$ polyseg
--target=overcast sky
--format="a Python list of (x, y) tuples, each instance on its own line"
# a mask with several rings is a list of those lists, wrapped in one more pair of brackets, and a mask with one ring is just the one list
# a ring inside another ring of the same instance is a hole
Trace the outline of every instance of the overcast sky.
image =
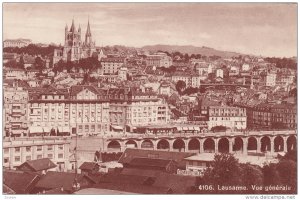
[(69, 29), (74, 16), (76, 29), (81, 24), (82, 33), (85, 34), (87, 23), (89, 15), (92, 34), (97, 46), (114, 45), (124, 45), (138, 47), (145, 45), (161, 44), (206, 46), (221, 50), (225, 50), (267, 56), (297, 56), (297, 4), (262, 3), (258, 4), (236, 3), (122, 3), (18, 3), (3, 3), (3, 39), (28, 38), (35, 42), (64, 44), (64, 29), (67, 22)]

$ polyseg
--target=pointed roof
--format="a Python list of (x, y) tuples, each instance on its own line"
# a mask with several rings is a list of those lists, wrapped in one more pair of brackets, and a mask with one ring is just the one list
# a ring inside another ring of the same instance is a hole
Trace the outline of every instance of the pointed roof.
[(88, 22), (86, 34), (87, 36), (91, 36), (91, 32), (90, 27), (89, 20), (88, 18)]
[(75, 32), (75, 30), (74, 19), (72, 19), (72, 24), (70, 30), (70, 32)]

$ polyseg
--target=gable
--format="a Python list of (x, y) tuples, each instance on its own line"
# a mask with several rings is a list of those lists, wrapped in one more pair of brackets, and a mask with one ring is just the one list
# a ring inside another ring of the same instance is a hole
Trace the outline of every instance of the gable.
[(87, 88), (84, 88), (83, 90), (76, 95), (77, 99), (97, 99), (97, 94), (93, 92)]

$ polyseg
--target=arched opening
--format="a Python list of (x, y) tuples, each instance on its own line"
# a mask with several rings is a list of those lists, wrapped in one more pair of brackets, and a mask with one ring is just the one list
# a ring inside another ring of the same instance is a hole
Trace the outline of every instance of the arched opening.
[(296, 150), (297, 146), (297, 142), (295, 141), (297, 141), (295, 136), (293, 135), (291, 136), (289, 136), (287, 140), (287, 151)]
[(179, 151), (180, 152), (185, 150), (185, 144), (183, 140), (181, 139), (176, 139), (173, 144), (173, 148), (175, 151)]
[(271, 151), (271, 141), (269, 137), (265, 136), (261, 139), (261, 152)]
[(243, 151), (243, 141), (241, 137), (238, 137), (234, 139), (233, 147), (233, 151)]
[(169, 142), (167, 140), (164, 139), (160, 140), (157, 144), (157, 149), (161, 149), (165, 150), (170, 148)]
[(275, 152), (279, 152), (284, 151), (284, 141), (282, 137), (280, 136), (276, 136), (274, 140), (274, 150)]
[(248, 137), (248, 141), (247, 150), (250, 151), (257, 151), (257, 139), (254, 137), (250, 137), (249, 139)]
[(126, 148), (137, 148), (137, 144), (134, 140), (130, 140), (125, 143)]
[(150, 140), (144, 140), (141, 144), (141, 148), (144, 149), (153, 149), (154, 146), (152, 141)]
[(228, 153), (229, 151), (229, 140), (226, 138), (221, 138), (218, 143), (218, 151), (221, 153)]
[(194, 138), (190, 140), (188, 144), (188, 150), (199, 151), (200, 149), (200, 143), (198, 139)]
[(204, 141), (203, 146), (204, 152), (215, 152), (215, 143), (213, 139), (212, 138), (208, 138)]
[(108, 150), (119, 151), (121, 150), (121, 146), (119, 142), (114, 140), (110, 142), (109, 142), (107, 146), (107, 148)]

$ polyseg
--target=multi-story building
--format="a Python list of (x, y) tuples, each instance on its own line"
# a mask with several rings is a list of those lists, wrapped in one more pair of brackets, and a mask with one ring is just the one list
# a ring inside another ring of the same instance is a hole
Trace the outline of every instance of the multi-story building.
[(28, 111), (29, 136), (40, 135), (44, 134), (45, 135), (49, 135), (51, 130), (55, 130), (55, 135), (58, 132), (69, 132), (69, 106), (67, 103), (68, 95), (65, 90), (60, 90), (50, 87), (43, 91), (36, 91), (38, 92), (33, 91), (29, 92)]
[(165, 67), (167, 68), (171, 66), (172, 64), (172, 58), (166, 54), (164, 53), (155, 53), (157, 54), (149, 55), (147, 56), (146, 61), (146, 65), (148, 66)]
[(250, 128), (261, 128), (265, 129), (266, 128), (270, 128), (272, 123), (271, 122), (271, 105), (264, 103), (263, 103), (256, 106), (247, 108), (247, 127)]
[(295, 81), (295, 77), (294, 75), (290, 75), (286, 74), (284, 75), (280, 75), (276, 77), (276, 85), (281, 86), (287, 86), (291, 84)]
[[(28, 89), (28, 104), (24, 106), (22, 113), (28, 122), (28, 129), (24, 135), (35, 136), (48, 136), (77, 134), (78, 135), (98, 135), (106, 133), (116, 127), (121, 127), (124, 131), (124, 127), (134, 125), (155, 124), (168, 123), (170, 119), (168, 104), (161, 99), (157, 98), (156, 94), (150, 91), (144, 92), (133, 90), (129, 88), (107, 89), (102, 89), (89, 85), (77, 85), (69, 87), (71, 89), (57, 89), (52, 86), (45, 88)], [(6, 104), (5, 109), (7, 112), (13, 110)], [(6, 124), (11, 125), (9, 118), (5, 118)], [(20, 110), (20, 106), (11, 108)], [(20, 120), (24, 123), (25, 120)]]
[(70, 141), (60, 138), (53, 138), (49, 139), (43, 138), (36, 138), (32, 139), (28, 138), (19, 138), (15, 140), (11, 140), (7, 138), (3, 142), (3, 167), (13, 169), (19, 166), (23, 163), (29, 160), (32, 160), (44, 158), (49, 158), (57, 165), (57, 169), (66, 170), (71, 167), (69, 165), (70, 149)]
[(126, 67), (121, 67), (118, 72), (118, 77), (119, 75), (120, 80), (124, 81), (127, 80), (127, 71), (128, 71)]
[(199, 75), (193, 75), (182, 73), (176, 73), (172, 75), (171, 79), (175, 84), (180, 80), (185, 82), (186, 84), (186, 88), (189, 87), (196, 87), (194, 88), (200, 87), (200, 81), (201, 79)]
[(158, 98), (157, 97), (155, 93), (151, 92), (132, 91), (132, 99), (130, 100), (126, 109), (126, 124), (130, 126), (148, 125), (161, 124), (165, 124), (169, 122), (170, 120), (169, 108), (167, 103), (166, 103), (162, 100)]
[(224, 70), (222, 69), (217, 69), (216, 72), (216, 77), (219, 78), (217, 77), (224, 78)]
[(111, 58), (103, 58), (100, 60), (102, 68), (100, 74), (107, 75), (118, 74), (119, 69), (125, 64), (125, 59), (121, 57), (113, 57)]
[(29, 131), (31, 135), (33, 133), (40, 134), (42, 133), (50, 135), (52, 130), (56, 130), (56, 134), (74, 134), (83, 135), (100, 134), (109, 130), (109, 101), (107, 95), (103, 94), (94, 87), (92, 86), (72, 86), (69, 92), (52, 88), (51, 87), (47, 90), (40, 93), (31, 95), (29, 102), (29, 117), (30, 127)]
[(23, 88), (18, 86), (18, 81), (14, 81), (13, 86), (14, 87), (8, 87), (4, 88), (3, 93), (4, 91), (4, 106), (3, 104), (4, 110), (4, 122), (5, 120), (4, 126), (5, 132), (3, 133), (6, 137), (13, 136), (26, 136), (28, 127), (27, 124), (27, 111), (28, 95), (28, 91), (27, 91)]
[(245, 108), (235, 107), (226, 106), (222, 105), (224, 106), (210, 106), (208, 116), (209, 116), (208, 127), (210, 129), (216, 126), (224, 126), (233, 130), (237, 129), (241, 130), (242, 129), (246, 129), (247, 125), (247, 119), (246, 110)]
[(248, 126), (249, 128), (270, 129), (295, 129), (297, 126), (297, 106), (294, 104), (276, 104), (274, 105), (263, 103), (256, 106), (247, 108)]
[(70, 90), (70, 99), (69, 103), (70, 109), (69, 111), (70, 115), (70, 126), (73, 134), (85, 135), (89, 134), (92, 135), (98, 134), (102, 134), (109, 131), (109, 102), (108, 95), (100, 91), (96, 87), (90, 86), (73, 86)]
[(33, 42), (29, 39), (6, 39), (8, 40), (4, 40), (3, 45), (4, 48), (9, 47), (19, 47), (19, 48), (27, 46)]
[(277, 104), (271, 107), (271, 118), (272, 128), (286, 129), (296, 129), (297, 127), (297, 105), (295, 104)]
[(264, 76), (263, 77), (263, 81), (265, 86), (269, 86), (272, 87), (276, 85), (276, 73), (268, 73)]
[(201, 80), (203, 80), (207, 79), (208, 75), (208, 69), (210, 65), (211, 64), (207, 63), (203, 62), (205, 63), (196, 63), (194, 67)]
[(26, 71), (24, 69), (14, 68), (7, 68), (7, 67), (3, 69), (3, 74), (6, 79), (10, 79), (25, 80), (26, 78)]
[(120, 130), (124, 130), (126, 127), (126, 112), (128, 104), (131, 98), (131, 93), (129, 89), (130, 88), (125, 88), (119, 89), (110, 89), (106, 91), (103, 91), (108, 95), (110, 100), (109, 111), (109, 116), (110, 120), (111, 130), (117, 129)]

